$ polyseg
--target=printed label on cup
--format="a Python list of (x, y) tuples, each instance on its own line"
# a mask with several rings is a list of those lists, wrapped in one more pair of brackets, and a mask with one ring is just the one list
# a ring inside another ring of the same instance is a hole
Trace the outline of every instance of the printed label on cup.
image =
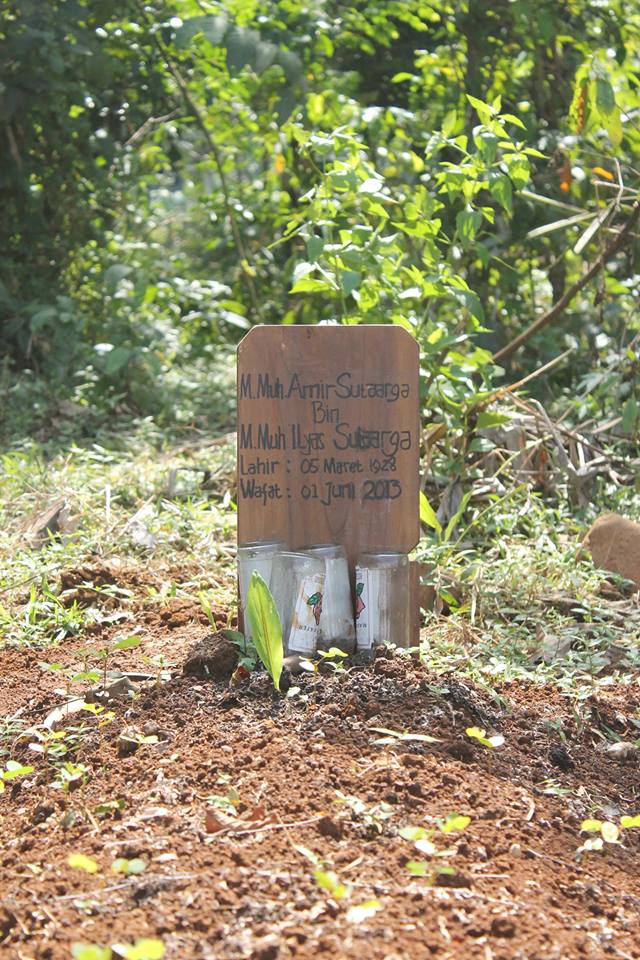
[(296, 652), (309, 653), (315, 652), (320, 633), (320, 621), (322, 610), (322, 603), (325, 579), (323, 575), (303, 577), (296, 601), (288, 644), (289, 649)]
[(356, 568), (356, 592), (355, 617), (357, 648), (363, 650), (369, 650), (373, 645), (376, 639), (377, 625), (377, 607), (379, 595), (379, 571), (365, 568)]

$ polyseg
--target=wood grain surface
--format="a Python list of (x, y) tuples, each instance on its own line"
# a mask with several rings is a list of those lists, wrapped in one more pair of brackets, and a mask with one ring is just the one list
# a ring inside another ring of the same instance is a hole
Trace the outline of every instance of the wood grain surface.
[(386, 550), (409, 552), (419, 540), (419, 352), (417, 342), (402, 328), (390, 326), (341, 326), (289, 327), (264, 325), (252, 329), (238, 347), (238, 543), (269, 539), (283, 539), (291, 549), (332, 542), (344, 545), (352, 565), (360, 552)]

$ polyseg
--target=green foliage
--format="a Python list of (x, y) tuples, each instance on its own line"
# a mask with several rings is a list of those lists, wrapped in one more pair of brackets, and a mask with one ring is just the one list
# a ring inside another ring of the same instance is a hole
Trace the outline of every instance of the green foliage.
[(340, 900), (349, 896), (351, 890), (350, 886), (341, 882), (334, 871), (318, 870), (314, 872), (314, 878), (319, 889), (326, 892), (335, 900)]
[(38, 646), (46, 644), (58, 644), (67, 637), (75, 635), (80, 632), (86, 621), (86, 615), (75, 601), (67, 607), (52, 590), (44, 577), (40, 585), (32, 584), (29, 590), (28, 600), (19, 619), (14, 618), (8, 610), (0, 603), (0, 646), (7, 644)]
[(623, 815), (620, 819), (619, 825), (609, 820), (587, 819), (581, 822), (580, 831), (590, 835), (576, 851), (578, 860), (583, 853), (602, 851), (606, 849), (605, 845), (621, 845), (623, 841), (623, 831), (640, 827), (640, 816)]
[(74, 253), (89, 239), (99, 238), (112, 217), (119, 190), (112, 177), (119, 147), (156, 109), (163, 97), (165, 82), (147, 38), (146, 57), (131, 56), (130, 43), (142, 39), (135, 21), (137, 6), (134, 2), (54, 0), (43, 5), (37, 0), (8, 1), (0, 15), (0, 37), (4, 52), (0, 74), (0, 119), (4, 138), (0, 188), (6, 231), (0, 257), (0, 329), (4, 345), (20, 360), (46, 362), (53, 371), (64, 369), (76, 350), (73, 339), (81, 324), (76, 303), (57, 284)]
[(74, 869), (81, 870), (90, 874), (98, 873), (98, 863), (93, 858), (81, 853), (69, 854), (67, 861), (68, 865)]
[[(163, 960), (166, 950), (161, 940), (147, 938), (140, 938), (133, 944), (115, 944), (114, 949), (119, 957), (123, 957), (127, 960)], [(102, 947), (92, 944), (73, 943), (72, 948), (72, 954), (73, 960), (111, 960), (114, 954), (110, 947)]]
[[(123, 475), (124, 451), (83, 447), (105, 417), (142, 416), (140, 431), (161, 447), (158, 426), (229, 430), (234, 420), (229, 358), (237, 341), (254, 323), (395, 323), (419, 340), (428, 496), (420, 498), (420, 515), (429, 539), (429, 559), (440, 570), (483, 534), (530, 532), (536, 504), (511, 490), (480, 509), (469, 491), (493, 445), (486, 432), (505, 423), (501, 389), (571, 347), (571, 359), (528, 385), (567, 425), (615, 420), (616, 454), (622, 461), (637, 442), (640, 426), (638, 245), (631, 243), (507, 364), (493, 360), (495, 353), (566, 294), (628, 219), (638, 195), (638, 23), (621, 0), (604, 3), (518, 0), (497, 6), (452, 0), (307, 4), (297, 0), (123, 0), (7, 0), (0, 13), (0, 141), (0, 194), (4, 213), (0, 251), (0, 429), (3, 439), (43, 431), (72, 446), (71, 463), (117, 483), (121, 519), (146, 482)], [(32, 594), (20, 617), (2, 600), (0, 642), (47, 643), (77, 632), (96, 614), (60, 603), (55, 590), (31, 574), (48, 566), (19, 552), (17, 562)], [(199, 547), (215, 555), (203, 521), (216, 513), (198, 492), (170, 509), (156, 501), (151, 526), (164, 545), (186, 544), (198, 530)], [(55, 565), (114, 536), (87, 518), (77, 544), (47, 544), (44, 552)], [(43, 452), (35, 448), (2, 456), (3, 480), (26, 500), (24, 480)], [(478, 594), (478, 565), (468, 553), (472, 619)], [(440, 597), (456, 610), (457, 598), (440, 582)], [(72, 470), (59, 471), (85, 501)], [(60, 399), (75, 403), (67, 418), (57, 412)], [(444, 510), (452, 484), (461, 495)]]
[(272, 680), (275, 689), (279, 690), (280, 679), (283, 666), (283, 643), (281, 622), (273, 598), (267, 585), (258, 572), (254, 571), (247, 591), (246, 610), (252, 632), (252, 637), (258, 655)]
[(456, 852), (455, 848), (440, 848), (435, 841), (439, 833), (446, 835), (464, 831), (471, 822), (472, 818), (451, 812), (446, 818), (437, 820), (437, 829), (418, 826), (407, 826), (400, 829), (397, 834), (403, 839), (412, 843), (416, 851), (430, 858), (428, 861), (410, 859), (406, 862), (405, 867), (411, 876), (428, 878), (430, 882), (434, 882), (439, 875), (455, 875), (456, 871), (453, 866), (444, 866), (436, 861), (442, 858), (453, 857)]
[(128, 876), (142, 874), (146, 869), (146, 864), (142, 859), (138, 858), (126, 859), (128, 858), (118, 858), (112, 862), (111, 868), (112, 872), (124, 874)]
[(372, 732), (383, 734), (383, 737), (372, 741), (378, 745), (395, 745), (407, 742), (414, 742), (431, 743), (438, 742), (438, 738), (426, 734), (412, 733), (405, 731), (398, 731), (386, 728), (375, 727), (371, 727)]
[(468, 727), (465, 731), (467, 736), (477, 741), (484, 746), (491, 749), (504, 745), (504, 737), (501, 735), (494, 735), (487, 738), (485, 729), (474, 727)]
[(73, 960), (111, 960), (112, 956), (112, 950), (108, 947), (103, 947), (93, 944), (73, 943), (71, 952)]
[(166, 952), (166, 948), (162, 942), (156, 939), (148, 938), (140, 938), (132, 945), (118, 945), (118, 948), (126, 960), (163, 960)]
[(8, 760), (4, 770), (0, 768), (0, 794), (5, 790), (5, 784), (14, 780), (20, 777), (27, 776), (34, 772), (34, 767), (23, 765), (16, 761), (12, 760)]
[(303, 66), (299, 57), (291, 51), (278, 48), (276, 44), (262, 37), (258, 31), (228, 22), (226, 14), (203, 14), (187, 19), (175, 32), (174, 43), (177, 50), (184, 50), (196, 36), (202, 38), (214, 47), (224, 46), (226, 52), (225, 63), (231, 77), (247, 66), (258, 76), (273, 67), (280, 67), (286, 86), (276, 105), (276, 115), (279, 123), (285, 123), (301, 94), (303, 81)]

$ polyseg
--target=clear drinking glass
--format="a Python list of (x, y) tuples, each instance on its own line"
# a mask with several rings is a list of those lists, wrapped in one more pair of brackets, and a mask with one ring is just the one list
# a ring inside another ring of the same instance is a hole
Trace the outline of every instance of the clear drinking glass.
[(325, 564), (322, 558), (302, 551), (298, 552), (281, 551), (274, 558), (271, 577), (271, 590), (281, 621), (283, 632), (283, 639), (287, 653), (299, 653), (309, 656), (315, 652), (321, 631), (320, 620), (322, 611), (325, 582)]
[(355, 609), (357, 648), (359, 652), (371, 652), (375, 645), (382, 644), (406, 648), (410, 646), (410, 585), (409, 560), (406, 554), (388, 552), (363, 554), (358, 559), (356, 567), (356, 605)]
[(347, 653), (352, 653), (355, 649), (356, 638), (348, 563), (346, 553), (342, 546), (334, 544), (320, 544), (308, 547), (308, 552), (323, 559), (325, 564), (325, 581), (320, 622), (320, 637), (318, 641), (318, 647), (325, 650), (335, 646)]
[(237, 551), (237, 560), (240, 594), (244, 625), (244, 634), (250, 639), (252, 634), (249, 619), (246, 614), (246, 598), (252, 574), (256, 570), (270, 588), (273, 562), (275, 555), (285, 547), (284, 541), (258, 541), (239, 545)]

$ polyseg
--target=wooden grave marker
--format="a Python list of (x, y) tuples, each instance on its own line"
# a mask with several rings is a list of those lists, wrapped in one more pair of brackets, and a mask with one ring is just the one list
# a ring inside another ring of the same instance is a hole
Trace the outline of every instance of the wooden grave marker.
[(238, 543), (280, 538), (293, 550), (321, 543), (338, 543), (345, 547), (352, 571), (358, 554), (369, 551), (411, 552), (419, 540), (419, 351), (417, 341), (406, 331), (396, 326), (263, 326), (254, 327), (239, 344), (237, 372), (238, 408), (237, 468), (238, 472)]

